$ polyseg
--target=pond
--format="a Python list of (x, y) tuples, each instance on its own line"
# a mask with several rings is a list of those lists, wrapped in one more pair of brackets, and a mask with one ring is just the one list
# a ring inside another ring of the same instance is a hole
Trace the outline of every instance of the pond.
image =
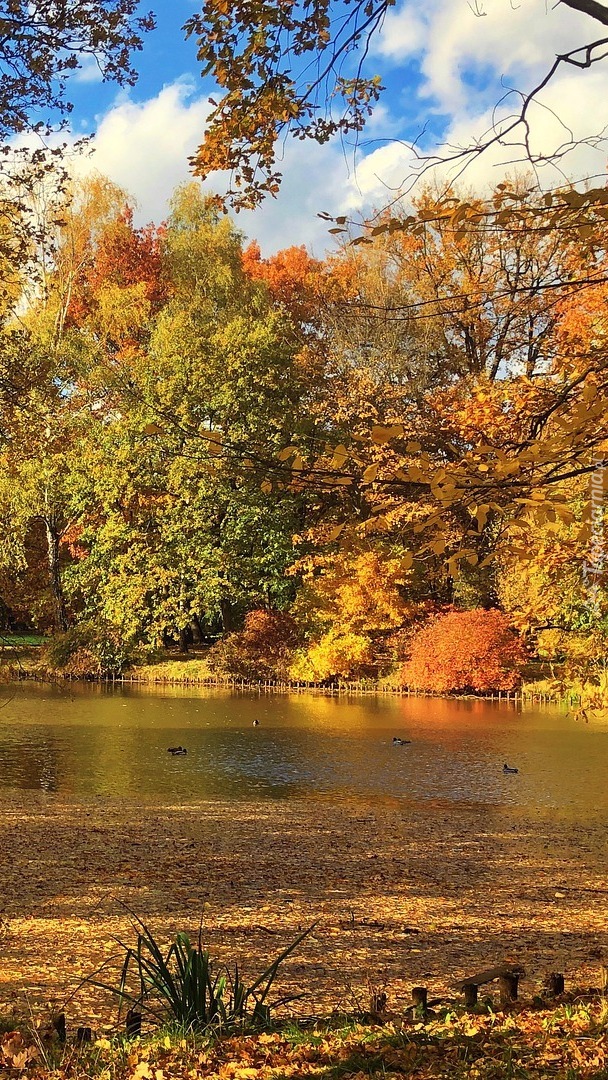
[[(277, 695), (182, 688), (120, 688), (76, 683), (49, 685), (27, 683), (0, 688), (0, 794), (16, 790), (32, 790), (75, 801), (105, 797), (139, 803), (192, 804), (208, 799), (271, 800), (301, 797), (341, 800), (466, 803), (561, 812), (580, 821), (608, 810), (608, 725), (579, 723), (557, 706), (521, 709), (511, 704), (471, 699), (458, 700), (390, 697), (325, 697), (309, 694)], [(187, 746), (187, 757), (171, 757), (168, 746)], [(503, 763), (519, 768), (518, 774), (503, 774)], [(410, 745), (393, 746), (393, 737), (412, 740)]]

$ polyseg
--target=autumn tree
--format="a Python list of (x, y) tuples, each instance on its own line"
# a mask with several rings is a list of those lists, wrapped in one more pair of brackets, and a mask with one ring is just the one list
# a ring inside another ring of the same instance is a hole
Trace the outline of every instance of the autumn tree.
[[(26, 276), (40, 270), (36, 248), (49, 246), (46, 230), (51, 226), (51, 213), (39, 214), (41, 194), (44, 202), (60, 201), (69, 178), (63, 161), (67, 151), (65, 146), (47, 144), (44, 138), (52, 132), (65, 127), (72, 108), (68, 83), (85, 63), (96, 64), (103, 79), (122, 85), (133, 85), (137, 77), (131, 56), (142, 48), (144, 34), (156, 25), (152, 14), (138, 14), (138, 0), (77, 0), (69, 4), (48, 3), (44, 0), (4, 0), (0, 5), (0, 140), (2, 155), (0, 170), (0, 216), (10, 222), (8, 233), (0, 226), (0, 294), (5, 295), (13, 282), (15, 265)], [(19, 145), (15, 140), (16, 136), (25, 136)], [(6, 261), (12, 265), (7, 276)]]
[[(86, 515), (77, 479), (80, 462), (87, 459), (88, 435), (94, 443), (96, 427), (106, 419), (112, 388), (105, 377), (103, 389), (95, 373), (109, 352), (101, 342), (103, 306), (90, 282), (101, 291), (100, 278), (110, 277), (107, 269), (93, 277), (102, 257), (112, 260), (110, 238), (119, 233), (117, 247), (133, 277), (144, 262), (140, 248), (154, 249), (154, 240), (135, 230), (125, 210), (125, 193), (101, 177), (92, 177), (62, 194), (58, 203), (55, 192), (38, 189), (39, 241), (31, 248), (32, 280), (22, 280), (20, 312), (7, 299), (0, 384), (7, 407), (3, 411), (2, 469), (0, 480), (3, 496), (5, 540), (2, 559), (5, 575), (15, 584), (4, 591), (10, 608), (24, 605), (20, 597), (30, 597), (31, 612), (37, 624), (65, 631), (70, 617), (65, 578), (71, 558), (70, 537)], [(115, 288), (121, 271), (121, 260), (116, 258), (108, 288)], [(85, 312), (81, 297), (85, 290), (90, 307)], [(130, 281), (124, 281), (124, 300), (129, 296)], [(122, 320), (130, 305), (123, 301)], [(135, 253), (130, 262), (124, 252)], [(133, 315), (128, 328), (133, 333)]]
[[(287, 317), (243, 271), (241, 234), (193, 184), (177, 192), (161, 245), (162, 279), (167, 288), (165, 302), (156, 313), (150, 304), (142, 347), (116, 352), (111, 340), (99, 343), (108, 355), (89, 378), (99, 380), (99, 413), (107, 418), (103, 432), (91, 453), (83, 479), (91, 512), (80, 539), (88, 555), (76, 566), (72, 586), (85, 611), (121, 628), (126, 637), (157, 643), (179, 637), (185, 645), (192, 626), (198, 634), (205, 623), (233, 629), (248, 609), (262, 604), (280, 607), (295, 589), (283, 570), (293, 558), (292, 537), (301, 525), (303, 497), (289, 490), (271, 495), (261, 487), (261, 460), (275, 455), (298, 423), (298, 403), (303, 392), (294, 360), (296, 342)], [(117, 300), (132, 287), (116, 282)]]
[[(345, 349), (345, 387), (356, 386), (361, 368), (371, 373), (382, 359), (382, 327), (388, 322), (387, 353), (394, 348), (393, 323), (402, 324), (401, 345), (404, 366), (417, 375), (417, 381), (404, 378), (387, 399), (386, 380), (377, 379), (378, 393), (371, 387), (363, 408), (351, 407), (348, 431), (338, 431), (322, 453), (311, 453), (292, 481), (339, 493), (345, 520), (361, 531), (402, 529), (409, 519), (411, 548), (424, 558), (444, 555), (447, 577), (455, 578), (462, 561), (485, 568), (502, 529), (526, 509), (539, 520), (561, 514), (564, 499), (560, 485), (570, 476), (590, 474), (606, 442), (606, 366), (601, 337), (590, 354), (573, 348), (563, 335), (567, 296), (571, 307), (605, 280), (602, 245), (605, 214), (596, 191), (576, 197), (568, 190), (542, 200), (519, 185), (500, 184), (494, 196), (492, 216), (500, 236), (488, 235), (488, 206), (473, 199), (441, 198), (403, 223), (403, 237), (390, 223), (360, 248), (373, 254), (374, 272), (378, 263), (375, 246), (388, 249), (385, 264), (378, 262), (391, 288), (402, 274), (406, 301), (381, 307), (359, 295), (352, 306), (353, 322), (378, 319), (378, 352), (367, 362), (364, 350)], [(426, 326), (429, 364), (424, 356), (425, 337), (416, 345), (419, 324)], [(556, 239), (556, 220), (570, 222), (562, 237)], [(348, 248), (347, 260), (359, 262), (358, 248)], [(464, 294), (457, 283), (465, 273), (468, 278)], [(345, 302), (345, 320), (352, 313)]]

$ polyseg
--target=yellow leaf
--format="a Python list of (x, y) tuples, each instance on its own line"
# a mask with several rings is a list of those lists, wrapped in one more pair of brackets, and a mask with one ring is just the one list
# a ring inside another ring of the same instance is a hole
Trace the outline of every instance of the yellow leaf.
[(362, 480), (366, 483), (372, 483), (376, 478), (377, 474), (379, 470), (379, 464), (374, 464), (367, 467), (363, 473)]
[(297, 453), (298, 447), (291, 445), (282, 449), (277, 455), (278, 461), (285, 461), (290, 457)]
[(340, 444), (334, 450), (331, 467), (335, 469), (341, 469), (348, 459), (349, 453), (344, 445)]
[(144, 1060), (139, 1063), (132, 1074), (131, 1080), (152, 1080), (152, 1072), (148, 1062)]
[(268, 480), (264, 480), (261, 485), (261, 491), (266, 494), (272, 493), (273, 487), (272, 482)]
[(204, 431), (204, 438), (209, 444), (209, 449), (212, 455), (220, 454), (222, 449), (221, 436), (218, 432)]
[(345, 524), (340, 524), (331, 530), (328, 537), (328, 541), (332, 541), (338, 538), (341, 534), (345, 527)]
[(381, 425), (373, 425), (371, 436), (374, 442), (380, 444), (388, 442), (403, 435), (404, 431), (403, 425), (398, 424), (389, 426)]
[(154, 435), (163, 433), (163, 429), (154, 423), (149, 423), (144, 426), (144, 433), (148, 435)]

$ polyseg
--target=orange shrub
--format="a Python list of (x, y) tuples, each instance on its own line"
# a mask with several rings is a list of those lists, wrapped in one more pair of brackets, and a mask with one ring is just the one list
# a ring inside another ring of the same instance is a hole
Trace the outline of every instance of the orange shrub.
[(258, 608), (246, 615), (243, 630), (230, 634), (211, 649), (208, 655), (209, 663), (215, 670), (253, 680), (281, 680), (287, 678), (291, 652), (298, 642), (298, 633), (293, 618), (286, 613)]
[(413, 639), (409, 659), (402, 669), (402, 682), (414, 688), (433, 692), (513, 690), (519, 684), (521, 668), (526, 658), (522, 642), (511, 629), (508, 617), (498, 610), (475, 609), (468, 611), (452, 611), (435, 618), (419, 631)]

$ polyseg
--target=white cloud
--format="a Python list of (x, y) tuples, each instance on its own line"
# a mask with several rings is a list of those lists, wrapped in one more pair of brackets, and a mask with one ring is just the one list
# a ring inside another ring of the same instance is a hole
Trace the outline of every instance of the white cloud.
[[(105, 114), (96, 118), (97, 131), (93, 142), (94, 154), (76, 163), (75, 170), (81, 175), (94, 170), (107, 176), (133, 196), (137, 203), (139, 220), (159, 222), (167, 216), (171, 194), (179, 184), (191, 178), (187, 160), (202, 140), (205, 123), (211, 107), (206, 99), (196, 96), (191, 80), (183, 79), (164, 87), (156, 97), (137, 104), (124, 94), (119, 95), (113, 107)], [(308, 244), (319, 256), (332, 243), (326, 224), (317, 216), (320, 210), (338, 213), (343, 205), (343, 194), (347, 189), (347, 164), (339, 145), (318, 147), (288, 138), (279, 166), (284, 174), (284, 182), (278, 199), (268, 199), (260, 209), (236, 215), (236, 224), (250, 237), (258, 240), (265, 254), (296, 244)], [(218, 175), (203, 183), (204, 189), (212, 191), (221, 191), (222, 177)]]
[(556, 54), (583, 44), (593, 36), (593, 24), (589, 18), (562, 5), (548, 6), (545, 0), (521, 0), (517, 5), (508, 0), (428, 0), (422, 17), (414, 0), (403, 0), (401, 7), (387, 17), (375, 51), (399, 64), (416, 52), (422, 77), (420, 92), (439, 111), (450, 114), (479, 97), (485, 89), (494, 94), (503, 76), (508, 80), (538, 75), (548, 70)]
[(375, 51), (381, 55), (394, 60), (399, 61), (414, 55), (427, 46), (428, 37), (428, 22), (421, 13), (414, 11), (411, 4), (405, 4), (398, 10), (389, 11), (385, 18), (382, 33), (375, 47)]
[[(521, 109), (521, 94), (531, 91), (549, 71), (556, 55), (576, 48), (598, 36), (597, 23), (561, 4), (551, 5), (542, 0), (470, 0), (427, 0), (421, 15), (417, 0), (403, 0), (401, 6), (388, 16), (375, 53), (397, 67), (416, 58), (419, 74), (418, 85), (408, 84), (408, 115), (412, 116), (412, 95), (416, 96), (421, 114), (435, 114), (434, 127), (443, 126), (439, 155), (448, 156), (458, 148), (470, 147)], [(593, 137), (601, 134), (603, 103), (608, 100), (608, 73), (599, 66), (585, 72), (563, 64), (529, 111), (531, 152), (550, 156), (567, 148), (569, 153), (536, 171), (544, 186), (605, 172), (607, 148), (603, 145), (592, 145)], [(361, 162), (356, 175), (360, 190), (375, 202), (394, 194), (401, 187), (409, 189), (417, 162), (405, 144), (394, 142), (370, 152)], [(524, 133), (522, 126), (505, 141), (471, 160), (461, 179), (468, 186), (481, 188), (500, 181), (506, 172), (529, 170), (522, 141)], [(460, 177), (462, 162), (439, 168), (432, 173), (442, 181)], [(436, 155), (439, 146), (427, 138), (421, 151)], [(352, 187), (348, 202), (354, 206), (359, 195)]]
[(156, 97), (137, 104), (124, 94), (119, 95), (113, 107), (104, 115), (96, 118), (97, 129), (93, 145), (94, 152), (91, 158), (80, 163), (79, 172), (85, 172), (95, 168), (131, 193), (137, 201), (141, 218), (158, 221), (166, 216), (169, 197), (177, 185), (188, 177), (187, 159), (199, 143), (211, 107), (206, 100), (194, 97), (192, 83), (187, 80), (180, 80), (163, 88)]
[(74, 82), (84, 84), (101, 83), (103, 80), (103, 74), (99, 64), (94, 56), (85, 56), (81, 63), (80, 67), (75, 70), (72, 76)]

